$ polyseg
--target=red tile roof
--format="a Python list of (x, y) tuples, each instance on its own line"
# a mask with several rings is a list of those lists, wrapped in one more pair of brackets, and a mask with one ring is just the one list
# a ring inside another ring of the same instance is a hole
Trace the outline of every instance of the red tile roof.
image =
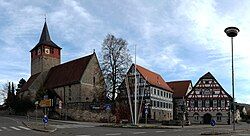
[(136, 66), (137, 71), (141, 73), (141, 74), (148, 82), (150, 84), (154, 86), (159, 87), (163, 89), (168, 91), (173, 92), (173, 91), (164, 80), (160, 75), (145, 68), (141, 66), (137, 65)]
[(186, 94), (188, 90), (189, 85), (191, 84), (191, 80), (185, 80), (183, 81), (175, 81), (167, 82), (167, 83), (172, 89), (174, 91), (173, 96), (175, 98), (180, 98), (185, 97)]
[(81, 78), (90, 60), (95, 53), (92, 54), (87, 56), (62, 64), (56, 66), (51, 68), (47, 76), (47, 78), (44, 85), (46, 89), (50, 89), (52, 88), (64, 86), (73, 84), (80, 83)]
[(24, 91), (28, 90), (28, 89), (34, 81), (40, 74), (41, 73), (36, 73), (38, 74), (31, 75), (27, 82), (24, 84), (20, 91), (21, 92), (17, 92), (19, 93)]

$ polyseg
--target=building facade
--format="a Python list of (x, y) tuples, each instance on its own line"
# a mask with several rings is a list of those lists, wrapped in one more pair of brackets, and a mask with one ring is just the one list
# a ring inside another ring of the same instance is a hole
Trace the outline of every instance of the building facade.
[(213, 119), (218, 123), (216, 124), (228, 124), (231, 122), (231, 118), (230, 106), (232, 99), (232, 98), (223, 88), (210, 72), (208, 72), (199, 79), (191, 91), (187, 94), (186, 98), (188, 115), (188, 120), (193, 124), (209, 124), (212, 118)]
[[(145, 122), (145, 119), (158, 121), (169, 120), (173, 120), (173, 104), (172, 99), (173, 93), (172, 89), (168, 86), (162, 77), (158, 74), (136, 64), (136, 68), (137, 90), (137, 94), (138, 120), (141, 122)], [(132, 115), (134, 115), (134, 106), (135, 78), (135, 65), (133, 64), (130, 68), (125, 79), (124, 80), (121, 85), (119, 91), (117, 98), (117, 108), (118, 106), (117, 119), (119, 120), (123, 119), (127, 119), (131, 121), (134, 120)]]
[(22, 99), (27, 98), (32, 101), (36, 101), (38, 91), (44, 90), (48, 94), (50, 99), (53, 99), (53, 107), (58, 108), (59, 101), (62, 101), (64, 108), (74, 108), (85, 109), (92, 103), (99, 103), (104, 99), (105, 95), (105, 84), (101, 69), (95, 52), (89, 55), (67, 62), (62, 64), (60, 63), (61, 57), (61, 48), (57, 45), (51, 40), (46, 22), (45, 22), (40, 39), (37, 45), (30, 51), (31, 55), (31, 76), (23, 86), (17, 95)]
[(181, 81), (175, 81), (167, 82), (167, 83), (171, 88), (174, 92), (173, 93), (173, 118), (174, 120), (185, 121), (187, 120), (186, 102), (186, 96), (192, 89), (193, 88), (191, 80), (185, 80)]

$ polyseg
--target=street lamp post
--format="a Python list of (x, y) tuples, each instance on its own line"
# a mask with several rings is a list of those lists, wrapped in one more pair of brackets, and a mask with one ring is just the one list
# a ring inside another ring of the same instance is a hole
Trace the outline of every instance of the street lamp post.
[(231, 47), (232, 61), (231, 59), (232, 63), (232, 86), (233, 102), (232, 106), (233, 108), (233, 129), (235, 132), (235, 105), (234, 90), (234, 69), (233, 54), (233, 37), (236, 37), (238, 33), (240, 30), (236, 27), (228, 27), (223, 31), (228, 35), (226, 36), (231, 37)]

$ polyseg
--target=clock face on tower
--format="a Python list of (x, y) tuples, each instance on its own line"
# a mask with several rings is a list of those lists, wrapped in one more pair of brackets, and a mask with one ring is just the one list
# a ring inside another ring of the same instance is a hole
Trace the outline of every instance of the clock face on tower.
[(46, 48), (45, 51), (46, 54), (50, 54), (50, 50)]

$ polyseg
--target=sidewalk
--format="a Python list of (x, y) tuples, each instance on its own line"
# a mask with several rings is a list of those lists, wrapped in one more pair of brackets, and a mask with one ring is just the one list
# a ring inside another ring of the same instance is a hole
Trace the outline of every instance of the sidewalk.
[(57, 128), (53, 127), (54, 126), (46, 125), (46, 126), (42, 123), (31, 122), (29, 121), (30, 122), (26, 121), (22, 121), (23, 125), (24, 125), (29, 128), (33, 130), (44, 132), (50, 132), (51, 133), (57, 130)]

